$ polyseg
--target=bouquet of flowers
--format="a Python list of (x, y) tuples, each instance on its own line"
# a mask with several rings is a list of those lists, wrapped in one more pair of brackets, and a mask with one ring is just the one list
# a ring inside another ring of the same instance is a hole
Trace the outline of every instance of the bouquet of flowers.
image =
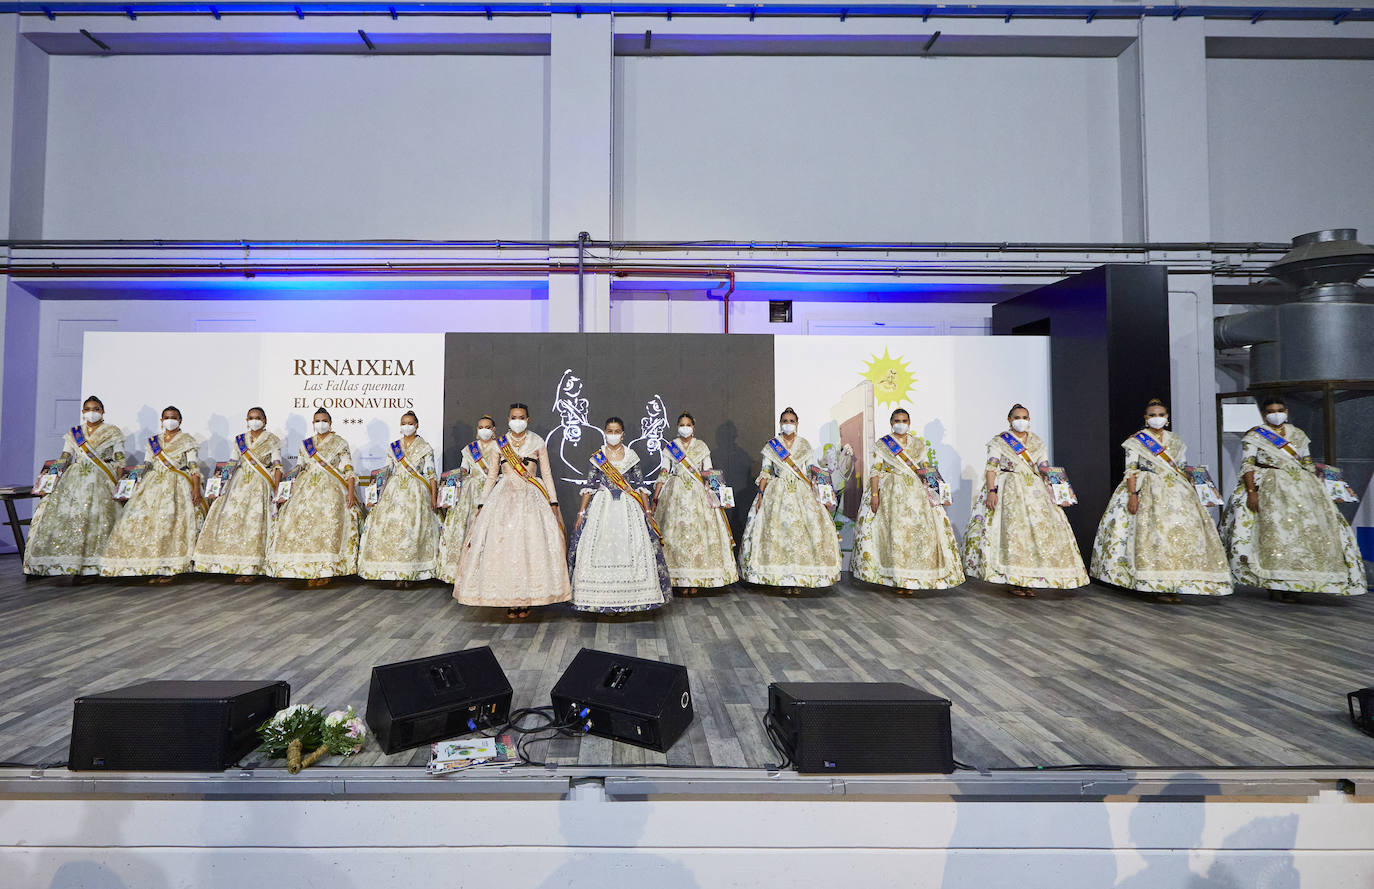
[(288, 773), (294, 774), (317, 763), (327, 755), (352, 755), (362, 748), (366, 739), (366, 728), (352, 707), (326, 715), (322, 709), (307, 704), (296, 704), (279, 711), (258, 729), (263, 745), (269, 756), (286, 758)]

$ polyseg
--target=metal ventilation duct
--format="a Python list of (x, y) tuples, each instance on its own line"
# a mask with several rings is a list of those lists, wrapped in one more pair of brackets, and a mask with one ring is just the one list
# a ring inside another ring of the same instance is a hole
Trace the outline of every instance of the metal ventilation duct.
[(1291, 250), (1267, 271), (1297, 289), (1293, 302), (1215, 319), (1214, 340), (1217, 348), (1250, 346), (1250, 389), (1278, 388), (1299, 383), (1327, 381), (1374, 381), (1374, 291), (1360, 287), (1357, 280), (1374, 266), (1374, 249), (1358, 242), (1355, 229), (1333, 229), (1295, 236)]

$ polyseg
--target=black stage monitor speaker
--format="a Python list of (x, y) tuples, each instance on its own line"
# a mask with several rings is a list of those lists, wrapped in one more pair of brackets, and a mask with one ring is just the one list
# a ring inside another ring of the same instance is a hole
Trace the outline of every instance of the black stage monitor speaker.
[(172, 771), (223, 771), (258, 746), (257, 728), (290, 702), (290, 686), (283, 681), (152, 681), (112, 691), (76, 698), (68, 763), (71, 770)]
[(693, 708), (686, 667), (678, 665), (583, 648), (575, 657), (552, 691), (552, 702), (556, 718), (561, 722), (579, 718), (590, 722), (588, 733), (626, 742), (665, 753), (679, 738), (693, 719)]
[(949, 701), (898, 683), (817, 682), (813, 683), (772, 683), (769, 687), (768, 729), (799, 772), (873, 773), (954, 772)]
[(1355, 726), (1367, 734), (1374, 736), (1374, 687), (1367, 687), (1347, 694), (1347, 700), (1351, 719)]
[(512, 696), (512, 689), (491, 648), (482, 647), (373, 667), (365, 717), (381, 748), (389, 754), (470, 733), (480, 728), (499, 726), (508, 720)]

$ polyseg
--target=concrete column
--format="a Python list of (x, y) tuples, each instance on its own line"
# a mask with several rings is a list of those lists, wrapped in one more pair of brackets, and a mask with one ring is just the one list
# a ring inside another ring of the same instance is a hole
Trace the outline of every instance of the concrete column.
[(1210, 220), (1206, 68), (1204, 20), (1200, 18), (1171, 19), (1160, 17), (1142, 18), (1138, 41), (1140, 77), (1140, 131), (1143, 198), (1143, 235), (1150, 242), (1210, 240)]
[[(611, 237), (612, 164), (613, 152), (613, 70), (612, 19), (604, 15), (558, 15), (552, 18), (549, 99), (549, 237), (553, 240), (576, 240), (580, 231), (602, 241)], [(588, 277), (584, 280), (584, 303), (579, 314), (576, 276), (558, 275), (550, 278), (549, 330), (554, 331), (576, 331), (580, 328), (586, 331), (609, 331), (609, 283)], [(575, 262), (576, 251), (560, 252), (556, 259)]]
[(1214, 348), (1212, 342), (1213, 297), (1211, 277), (1204, 274), (1171, 274), (1168, 279), (1171, 392), (1167, 397), (1170, 402), (1172, 429), (1186, 440), (1189, 451), (1189, 462), (1211, 466), (1213, 478), (1219, 482), (1221, 478), (1216, 445), (1216, 425), (1218, 421), (1215, 398), (1217, 392)]

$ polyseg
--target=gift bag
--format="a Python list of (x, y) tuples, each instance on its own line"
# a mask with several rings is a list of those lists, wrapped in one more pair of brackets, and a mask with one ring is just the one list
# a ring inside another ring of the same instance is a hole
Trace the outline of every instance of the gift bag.
[(444, 472), (440, 478), (438, 497), (439, 508), (446, 509), (456, 505), (459, 493), (462, 485), (461, 470), (455, 469)]
[(1075, 493), (1069, 481), (1066, 470), (1062, 467), (1049, 466), (1044, 470), (1043, 475), (1052, 497), (1053, 502), (1058, 506), (1076, 505), (1078, 501)]
[(222, 461), (216, 463), (214, 472), (207, 482), (203, 495), (205, 499), (212, 500), (222, 495), (226, 491), (229, 479), (238, 464), (232, 461)]
[(710, 469), (702, 472), (701, 477), (707, 488), (709, 500), (713, 508), (729, 508), (734, 506), (733, 488), (724, 484), (723, 471), (718, 469)]
[(50, 493), (55, 489), (56, 483), (61, 474), (70, 463), (70, 456), (65, 453), (59, 458), (45, 461), (39, 475), (38, 475), (32, 488), (32, 494), (42, 496)]
[(937, 467), (927, 466), (918, 468), (917, 473), (925, 482), (927, 494), (932, 506), (943, 507), (952, 505), (952, 494), (949, 487), (942, 477)]
[(1358, 497), (1352, 486), (1344, 480), (1343, 473), (1340, 468), (1324, 464), (1318, 463), (1314, 465), (1318, 475), (1329, 498), (1336, 502), (1344, 502), (1351, 503), (1358, 502)]
[(1218, 488), (1214, 482), (1207, 466), (1184, 465), (1183, 469), (1190, 479), (1201, 502), (1204, 507), (1219, 507), (1224, 505), (1224, 501)]
[(833, 488), (832, 475), (829, 469), (814, 465), (808, 467), (810, 480), (816, 493), (817, 498), (822, 505), (828, 508), (836, 507), (838, 501)]

